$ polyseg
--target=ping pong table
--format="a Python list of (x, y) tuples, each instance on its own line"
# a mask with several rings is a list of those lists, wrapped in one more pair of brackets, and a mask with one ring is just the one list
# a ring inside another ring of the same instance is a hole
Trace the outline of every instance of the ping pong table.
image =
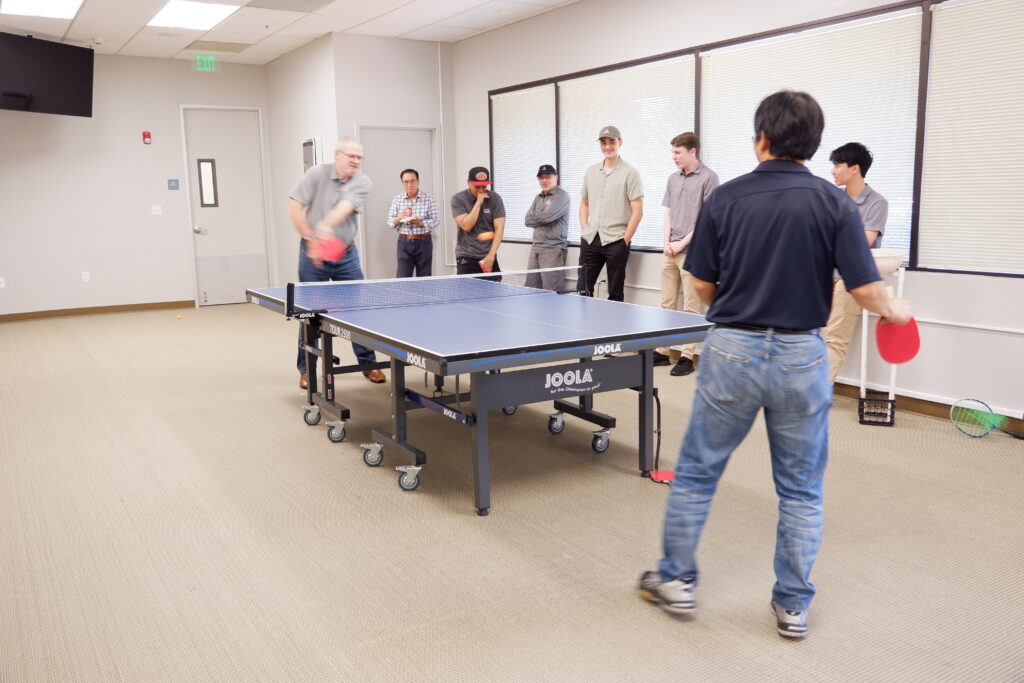
[[(490, 507), (488, 410), (499, 409), (511, 416), (519, 405), (551, 400), (556, 411), (548, 419), (549, 432), (562, 433), (566, 414), (598, 425), (590, 444), (597, 453), (607, 450), (616, 418), (593, 410), (593, 394), (623, 389), (637, 390), (639, 399), (639, 471), (648, 477), (654, 466), (653, 348), (701, 341), (710, 325), (702, 316), (509, 284), (519, 272), (505, 272), (501, 283), (492, 277), (462, 276), (290, 284), (283, 288), (247, 289), (247, 300), (304, 323), (304, 346), (310, 370), (304, 418), (307, 424), (319, 424), (322, 411), (335, 419), (327, 422), (330, 441), (343, 441), (350, 410), (335, 397), (335, 375), (367, 369), (363, 366), (342, 366), (334, 354), (334, 339), (356, 342), (390, 358), (378, 367), (390, 367), (392, 421), (389, 429), (373, 428), (373, 443), (362, 444), (364, 463), (374, 468), (382, 463), (385, 450), (404, 457), (412, 464), (396, 467), (400, 489), (417, 489), (426, 454), (409, 443), (408, 410), (425, 408), (472, 430), (475, 505), (478, 515), (487, 515)], [(404, 368), (412, 366), (442, 377), (455, 376), (455, 393), (429, 396), (407, 387)], [(469, 390), (462, 391), (461, 375), (469, 375)], [(321, 358), (319, 377), (311, 370)]]

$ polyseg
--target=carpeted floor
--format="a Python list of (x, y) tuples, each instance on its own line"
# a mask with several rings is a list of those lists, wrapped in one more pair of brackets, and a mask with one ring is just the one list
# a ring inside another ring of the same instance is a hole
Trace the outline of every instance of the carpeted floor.
[[(421, 410), (410, 416), (411, 441), (430, 455), (419, 490), (406, 494), (397, 487), (393, 456), (374, 470), (363, 465), (359, 444), (388, 422), (387, 385), (373, 386), (357, 375), (339, 379), (339, 392), (354, 411), (346, 443), (331, 444), (323, 426), (305, 426), (294, 364), (295, 324), (248, 305), (75, 317), (0, 324), (0, 680), (7, 681), (830, 681), (1024, 681), (1024, 494), (1024, 444), (1000, 434), (972, 441), (941, 420), (898, 413), (895, 428), (859, 426), (855, 402), (837, 398), (833, 412), (825, 540), (812, 578), (820, 590), (811, 610), (811, 635), (795, 643), (778, 637), (768, 608), (776, 507), (761, 423), (734, 455), (718, 493), (701, 548), (702, 580), (697, 618), (678, 622), (636, 596), (635, 579), (657, 561), (666, 488), (639, 477), (636, 468), (636, 397), (629, 391), (598, 395), (597, 408), (620, 418), (609, 451), (599, 456), (590, 449), (590, 426), (570, 417), (559, 437), (546, 431), (549, 406), (537, 404), (491, 421), (493, 508), (486, 519), (474, 514), (468, 430)], [(663, 467), (671, 467), (687, 419), (695, 377), (675, 378), (656, 368), (664, 410)], [(410, 384), (421, 384), (423, 372), (409, 371)]]

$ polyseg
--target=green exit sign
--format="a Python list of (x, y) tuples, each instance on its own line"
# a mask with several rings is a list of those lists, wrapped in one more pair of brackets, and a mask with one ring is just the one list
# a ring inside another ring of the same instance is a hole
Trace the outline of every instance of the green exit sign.
[(195, 58), (196, 70), (200, 72), (216, 72), (216, 57), (212, 55), (208, 56), (202, 55), (197, 55)]

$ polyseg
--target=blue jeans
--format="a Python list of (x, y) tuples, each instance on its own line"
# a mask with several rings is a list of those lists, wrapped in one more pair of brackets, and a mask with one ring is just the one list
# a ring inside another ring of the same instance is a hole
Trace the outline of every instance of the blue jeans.
[(663, 540), (665, 556), (658, 565), (663, 580), (698, 577), (695, 553), (716, 487), (730, 456), (748, 432), (759, 410), (763, 407), (769, 440), (774, 484), (780, 502), (774, 565), (776, 578), (772, 598), (785, 609), (802, 611), (808, 608), (816, 589), (808, 579), (820, 544), (823, 522), (822, 482), (828, 455), (828, 419), (832, 398), (826, 347), (819, 334), (794, 334), (762, 333), (732, 328), (713, 328), (707, 337), (700, 361), (696, 395), (667, 503)]
[[(365, 279), (360, 267), (358, 252), (355, 244), (350, 246), (341, 261), (333, 262), (324, 261), (321, 268), (317, 268), (314, 264), (306, 255), (305, 241), (300, 247), (298, 273), (300, 282), (316, 282), (358, 280)], [(375, 353), (370, 349), (353, 342), (352, 346), (359, 364), (367, 364), (376, 362)], [(299, 324), (297, 369), (301, 373), (307, 373), (306, 358), (303, 348), (303, 340), (304, 324)], [(319, 346), (319, 340), (315, 341)]]

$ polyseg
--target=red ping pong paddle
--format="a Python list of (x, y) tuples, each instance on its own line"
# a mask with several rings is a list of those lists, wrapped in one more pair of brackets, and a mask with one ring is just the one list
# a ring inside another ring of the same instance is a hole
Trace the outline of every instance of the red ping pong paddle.
[(912, 360), (918, 353), (920, 346), (920, 339), (918, 327), (915, 319), (911, 317), (907, 323), (900, 325), (887, 322), (881, 319), (877, 322), (875, 332), (877, 348), (882, 359), (893, 364), (901, 364)]
[(322, 260), (334, 262), (341, 260), (347, 251), (347, 245), (339, 238), (333, 237), (321, 241), (319, 245), (319, 255)]

